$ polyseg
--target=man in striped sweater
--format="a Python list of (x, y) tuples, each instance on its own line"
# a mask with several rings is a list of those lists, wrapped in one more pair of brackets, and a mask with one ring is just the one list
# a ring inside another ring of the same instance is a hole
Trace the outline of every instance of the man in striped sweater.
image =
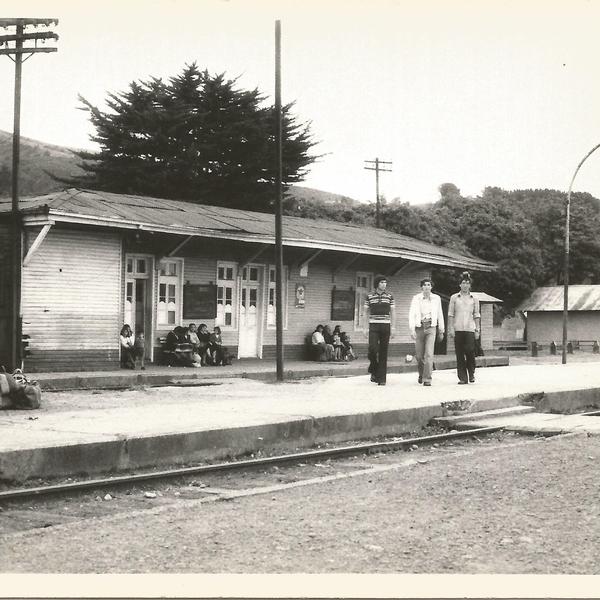
[(393, 336), (395, 317), (395, 308), (393, 296), (386, 291), (387, 282), (386, 276), (379, 275), (374, 278), (375, 291), (367, 295), (365, 306), (367, 310), (369, 325), (368, 338), (369, 342), (368, 357), (370, 362), (368, 370), (371, 376), (371, 381), (380, 385), (386, 385), (387, 365), (387, 357), (389, 341)]

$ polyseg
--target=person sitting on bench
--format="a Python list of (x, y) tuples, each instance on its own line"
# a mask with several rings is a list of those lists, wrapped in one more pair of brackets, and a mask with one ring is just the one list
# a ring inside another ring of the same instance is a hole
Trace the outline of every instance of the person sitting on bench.
[(164, 348), (167, 354), (169, 366), (190, 366), (199, 367), (201, 363), (194, 361), (193, 353), (193, 346), (186, 337), (187, 331), (185, 327), (178, 326), (168, 333)]
[(327, 344), (323, 335), (323, 325), (319, 324), (315, 329), (312, 335), (311, 342), (316, 361), (328, 361), (333, 359), (334, 349), (331, 344)]
[(128, 324), (124, 324), (120, 332), (120, 350), (121, 348), (120, 358), (121, 368), (135, 369), (135, 341), (132, 329)]

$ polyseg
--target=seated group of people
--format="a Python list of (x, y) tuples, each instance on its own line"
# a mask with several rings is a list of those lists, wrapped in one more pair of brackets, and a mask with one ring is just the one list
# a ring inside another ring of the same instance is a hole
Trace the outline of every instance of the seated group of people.
[(219, 326), (214, 326), (213, 333), (209, 333), (207, 325), (202, 323), (198, 328), (193, 322), (187, 327), (177, 326), (167, 336), (163, 349), (166, 356), (166, 362), (171, 366), (191, 366), (195, 367), (206, 366), (222, 366), (231, 365), (231, 357), (228, 350), (222, 343), (221, 330)]
[(352, 347), (349, 335), (345, 332), (341, 331), (341, 325), (336, 325), (333, 332), (328, 324), (324, 326), (320, 324), (315, 329), (311, 338), (311, 348), (313, 352), (314, 359), (320, 361), (347, 361), (354, 360), (356, 357)]
[[(231, 357), (227, 348), (222, 345), (221, 331), (219, 326), (214, 327), (213, 333), (209, 332), (206, 324), (201, 324), (198, 328), (193, 322), (187, 327), (178, 326), (168, 333), (163, 349), (166, 363), (171, 366), (189, 366), (193, 367), (227, 365), (231, 365)], [(141, 364), (141, 370), (145, 369), (144, 360), (145, 350), (144, 333), (139, 331), (135, 337), (130, 326), (126, 323), (120, 331), (121, 363), (122, 368), (135, 369), (138, 360)]]

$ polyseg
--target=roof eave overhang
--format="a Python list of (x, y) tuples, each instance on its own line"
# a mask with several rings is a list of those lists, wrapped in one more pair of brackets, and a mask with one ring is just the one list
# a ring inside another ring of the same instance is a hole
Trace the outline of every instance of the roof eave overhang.
[[(222, 239), (252, 243), (275, 244), (275, 236), (253, 234), (213, 229), (201, 229), (177, 225), (171, 226), (129, 221), (118, 218), (100, 217), (62, 212), (51, 209), (43, 214), (23, 214), (23, 224), (30, 226), (42, 226), (51, 222), (58, 222), (154, 232), (214, 239)], [(283, 236), (283, 245), (288, 247), (315, 248), (335, 251), (395, 258), (400, 258), (420, 263), (461, 268), (469, 268), (480, 271), (493, 271), (496, 267), (491, 263), (477, 261), (466, 258), (460, 259), (454, 259), (421, 252), (405, 250), (398, 250), (373, 246), (350, 244), (294, 238)]]

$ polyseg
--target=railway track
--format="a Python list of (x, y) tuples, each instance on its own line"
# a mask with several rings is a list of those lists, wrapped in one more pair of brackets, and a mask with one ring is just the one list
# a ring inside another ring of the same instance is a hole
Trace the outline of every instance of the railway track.
[(21, 487), (0, 492), (0, 502), (20, 499), (24, 500), (54, 495), (61, 495), (101, 488), (134, 485), (142, 482), (159, 481), (182, 477), (257, 469), (269, 466), (276, 466), (294, 462), (303, 462), (370, 453), (395, 451), (408, 448), (415, 445), (419, 446), (479, 435), (486, 435), (502, 430), (502, 426), (493, 426), (456, 431), (440, 434), (404, 439), (365, 443), (313, 450), (297, 453), (212, 464), (125, 475), (106, 478), (100, 478), (33, 487)]

